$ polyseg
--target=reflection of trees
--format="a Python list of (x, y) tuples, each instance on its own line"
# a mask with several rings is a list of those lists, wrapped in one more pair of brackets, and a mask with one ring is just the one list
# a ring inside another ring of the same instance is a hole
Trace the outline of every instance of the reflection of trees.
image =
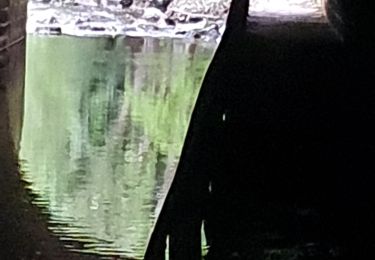
[(141, 256), (154, 218), (156, 205), (165, 192), (165, 179), (170, 177), (179, 155), (193, 104), (201, 78), (213, 51), (199, 46), (188, 48), (188, 44), (171, 40), (142, 40), (140, 49), (138, 40), (130, 40), (125, 42), (106, 39), (44, 38), (30, 37), (28, 41), (28, 65), (25, 113), (21, 157), (27, 161), (23, 166), (26, 172), (25, 177), (33, 183), (31, 187), (49, 206), (51, 217), (58, 222), (63, 222), (72, 228), (59, 228), (65, 237), (86, 235), (93, 238), (87, 247), (100, 252), (100, 248), (125, 249), (128, 255)]

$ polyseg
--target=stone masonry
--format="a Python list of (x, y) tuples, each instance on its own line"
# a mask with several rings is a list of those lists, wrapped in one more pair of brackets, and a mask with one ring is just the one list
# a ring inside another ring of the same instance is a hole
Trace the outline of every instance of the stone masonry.
[(2, 106), (6, 107), (9, 112), (2, 116), (8, 123), (8, 130), (12, 133), (14, 140), (14, 144), (17, 149), (19, 140), (22, 118), (22, 100), (24, 87), (25, 63), (25, 41), (26, 31), (25, 33), (27, 0), (0, 0), (0, 93)]

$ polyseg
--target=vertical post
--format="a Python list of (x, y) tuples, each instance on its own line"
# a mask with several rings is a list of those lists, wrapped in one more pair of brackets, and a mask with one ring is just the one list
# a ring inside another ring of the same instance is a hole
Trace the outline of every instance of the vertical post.
[(225, 70), (226, 62), (226, 54), (232, 50), (232, 46), (238, 36), (245, 31), (249, 4), (249, 0), (232, 0), (227, 22), (227, 26), (222, 40), (207, 71), (194, 109), (184, 145), (179, 165), (174, 179), (148, 245), (145, 260), (158, 260), (162, 258), (165, 249), (166, 237), (169, 236), (170, 260), (201, 260), (201, 227), (204, 216), (204, 207), (207, 207), (208, 187), (210, 177), (218, 167), (218, 161), (217, 152), (220, 147), (220, 126), (222, 122), (223, 106), (223, 89), (218, 89), (222, 83), (217, 81), (220, 74)]

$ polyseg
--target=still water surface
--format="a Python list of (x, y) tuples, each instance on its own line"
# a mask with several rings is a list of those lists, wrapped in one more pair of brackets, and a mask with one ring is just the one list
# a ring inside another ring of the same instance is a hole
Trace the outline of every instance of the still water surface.
[(99, 255), (105, 257), (120, 256), (139, 259), (143, 256), (148, 238), (176, 168), (193, 106), (203, 77), (216, 45), (188, 43), (181, 40), (129, 38), (121, 39), (29, 36), (27, 43), (27, 66), (24, 121), (20, 155), (23, 176), (35, 198), (33, 202), (43, 209), (49, 220), (49, 227), (64, 243), (70, 250)]

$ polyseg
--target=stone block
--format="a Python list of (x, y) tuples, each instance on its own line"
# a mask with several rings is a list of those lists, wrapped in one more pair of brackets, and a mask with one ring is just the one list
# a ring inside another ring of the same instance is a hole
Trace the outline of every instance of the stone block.
[(0, 26), (0, 36), (8, 34), (10, 25), (10, 23), (8, 22), (4, 23), (1, 23)]
[(24, 74), (25, 44), (24, 39), (26, 32), (25, 33), (26, 21), (26, 16), (27, 0), (0, 0), (0, 84), (2, 89), (8, 89), (15, 85), (15, 82), (23, 82)]
[(0, 9), (0, 24), (2, 24), (8, 22), (10, 19), (9, 15), (8, 8), (4, 8)]
[(0, 0), (0, 9), (7, 7), (10, 5), (10, 0)]
[(7, 43), (8, 43), (8, 39), (7, 35), (4, 35), (0, 36), (0, 50), (6, 47)]
[(4, 68), (9, 65), (10, 61), (10, 59), (7, 51), (3, 50), (5, 51), (1, 51), (0, 54), (0, 69)]

